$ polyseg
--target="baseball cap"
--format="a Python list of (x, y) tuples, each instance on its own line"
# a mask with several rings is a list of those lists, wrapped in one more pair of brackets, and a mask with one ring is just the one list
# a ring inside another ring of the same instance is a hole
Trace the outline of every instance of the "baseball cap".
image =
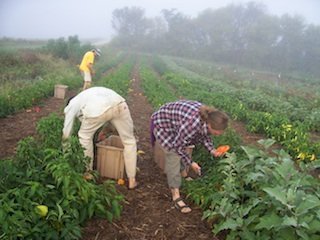
[(93, 51), (99, 56), (101, 56), (101, 50), (98, 48), (96, 48), (91, 51)]

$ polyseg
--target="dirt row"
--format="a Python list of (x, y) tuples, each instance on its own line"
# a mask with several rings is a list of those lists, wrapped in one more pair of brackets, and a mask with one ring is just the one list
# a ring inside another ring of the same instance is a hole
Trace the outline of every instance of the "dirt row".
[(158, 168), (153, 159), (153, 154), (150, 142), (149, 127), (149, 119), (153, 111), (151, 105), (149, 104), (140, 87), (140, 78), (136, 67), (131, 75), (133, 92), (130, 92), (127, 100), (135, 126), (135, 131), (138, 138), (138, 149), (146, 153), (138, 156), (138, 166), (140, 170), (137, 176), (139, 184), (139, 188), (133, 191), (123, 186), (117, 186), (118, 190), (125, 196), (125, 202), (121, 219), (109, 224), (106, 220), (96, 219), (89, 221), (84, 230), (84, 239), (135, 239), (139, 240), (162, 239), (218, 239), (213, 237), (210, 228), (201, 219), (202, 213), (196, 206), (192, 206), (193, 210), (191, 214), (185, 215), (177, 211), (172, 204), (169, 190), (166, 183), (166, 177)]

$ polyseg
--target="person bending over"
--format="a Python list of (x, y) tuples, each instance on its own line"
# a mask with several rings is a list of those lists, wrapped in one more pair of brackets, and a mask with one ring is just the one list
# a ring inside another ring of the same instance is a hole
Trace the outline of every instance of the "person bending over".
[(93, 139), (95, 132), (107, 122), (110, 122), (116, 129), (121, 139), (124, 149), (124, 159), (126, 172), (129, 180), (129, 189), (134, 189), (137, 185), (136, 179), (137, 147), (134, 131), (133, 123), (129, 109), (125, 99), (114, 91), (110, 89), (102, 87), (92, 87), (81, 92), (70, 100), (64, 110), (65, 117), (63, 131), (63, 140), (69, 138), (71, 134), (75, 118), (77, 118), (82, 122), (78, 134), (80, 143), (84, 149), (84, 154), (91, 159), (89, 166), (87, 166), (87, 170), (89, 171), (93, 169)]
[(180, 101), (172, 102), (166, 104), (160, 107), (158, 111), (154, 112), (151, 117), (150, 132), (151, 130), (151, 140), (153, 147), (156, 140), (164, 150), (165, 154), (165, 172), (167, 176), (168, 185), (171, 191), (172, 197), (175, 207), (183, 213), (187, 213), (191, 211), (191, 209), (183, 200), (180, 195), (181, 177), (180, 170), (190, 166), (196, 173), (201, 173), (201, 168), (196, 162), (192, 161), (189, 155), (186, 151), (186, 147), (190, 145), (194, 145), (199, 143), (203, 144), (214, 157), (217, 157), (221, 155), (214, 147), (210, 135), (221, 135), (227, 127), (229, 118), (226, 114), (212, 107), (207, 106), (197, 101), (181, 100)]

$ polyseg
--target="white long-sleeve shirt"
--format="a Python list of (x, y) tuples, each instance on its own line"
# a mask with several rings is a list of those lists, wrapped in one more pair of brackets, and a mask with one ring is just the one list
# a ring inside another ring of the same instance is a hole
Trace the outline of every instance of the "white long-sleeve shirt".
[(63, 136), (64, 139), (68, 138), (71, 134), (74, 122), (76, 117), (91, 118), (97, 117), (101, 115), (110, 108), (115, 106), (120, 103), (126, 100), (114, 91), (110, 89), (102, 87), (93, 87), (83, 91), (73, 98), (71, 100), (64, 110), (65, 117), (64, 121)]

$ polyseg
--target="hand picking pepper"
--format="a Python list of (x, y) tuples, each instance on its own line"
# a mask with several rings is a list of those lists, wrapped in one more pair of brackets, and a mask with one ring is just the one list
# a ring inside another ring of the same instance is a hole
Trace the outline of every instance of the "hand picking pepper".
[(222, 145), (218, 147), (213, 153), (214, 156), (217, 157), (223, 156), (230, 148), (230, 146), (228, 145)]

